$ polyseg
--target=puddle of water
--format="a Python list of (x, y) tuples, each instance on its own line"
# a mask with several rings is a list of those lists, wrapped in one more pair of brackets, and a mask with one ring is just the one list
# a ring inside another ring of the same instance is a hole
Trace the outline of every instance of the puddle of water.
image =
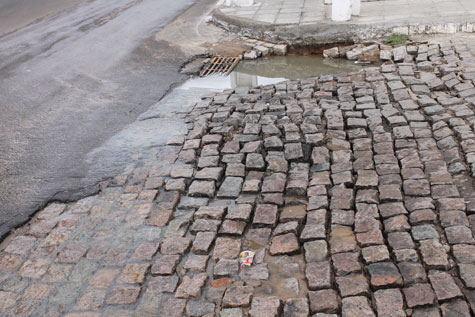
[(244, 60), (239, 63), (234, 72), (266, 78), (302, 79), (327, 74), (334, 74), (358, 71), (362, 68), (362, 65), (354, 64), (354, 62), (344, 59), (326, 59), (321, 56), (276, 56), (254, 60)]
[(275, 56), (253, 60), (242, 60), (229, 76), (215, 75), (202, 78), (194, 78), (186, 82), (182, 87), (183, 89), (202, 88), (221, 90), (255, 86), (273, 84), (290, 79), (303, 79), (328, 74), (348, 73), (360, 70), (364, 66), (355, 64), (351, 61), (340, 59), (325, 59), (321, 56)]

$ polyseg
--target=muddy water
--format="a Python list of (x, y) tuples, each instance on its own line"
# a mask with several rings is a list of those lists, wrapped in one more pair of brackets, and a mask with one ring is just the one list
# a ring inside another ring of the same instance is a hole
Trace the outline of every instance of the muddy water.
[(326, 59), (319, 55), (311, 56), (276, 56), (254, 60), (247, 60), (241, 61), (235, 69), (234, 72), (238, 74), (244, 74), (267, 78), (302, 79), (327, 74), (334, 74), (357, 71), (361, 69), (362, 66), (354, 63), (345, 59)]
[(232, 89), (240, 87), (249, 87), (261, 85), (273, 84), (290, 79), (303, 79), (328, 74), (333, 74), (353, 72), (362, 69), (363, 65), (358, 65), (351, 61), (340, 59), (336, 60), (332, 59), (325, 59), (321, 56), (272, 56), (274, 57), (262, 58), (255, 60), (242, 60), (229, 76), (215, 75), (202, 78), (195, 78), (191, 79), (184, 84), (184, 88), (193, 87), (224, 90), (225, 89)]

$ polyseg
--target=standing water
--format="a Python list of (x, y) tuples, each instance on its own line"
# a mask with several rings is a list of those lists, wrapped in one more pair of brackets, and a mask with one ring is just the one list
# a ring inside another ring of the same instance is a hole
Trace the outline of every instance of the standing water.
[(274, 56), (253, 60), (245, 60), (241, 61), (229, 76), (215, 75), (202, 78), (195, 78), (188, 81), (182, 86), (184, 89), (194, 87), (223, 90), (241, 87), (250, 87), (254, 86), (272, 84), (291, 79), (303, 79), (321, 75), (353, 72), (362, 69), (361, 65), (354, 64), (354, 62), (343, 59), (326, 59), (321, 56)]

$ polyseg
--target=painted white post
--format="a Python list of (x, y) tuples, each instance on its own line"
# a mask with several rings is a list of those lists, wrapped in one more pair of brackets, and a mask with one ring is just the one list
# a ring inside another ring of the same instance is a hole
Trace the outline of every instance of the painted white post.
[(359, 16), (360, 15), (361, 1), (362, 0), (352, 0), (352, 15), (357, 16)]
[(332, 20), (337, 22), (341, 22), (350, 20), (352, 11), (352, 0), (333, 0), (332, 3)]

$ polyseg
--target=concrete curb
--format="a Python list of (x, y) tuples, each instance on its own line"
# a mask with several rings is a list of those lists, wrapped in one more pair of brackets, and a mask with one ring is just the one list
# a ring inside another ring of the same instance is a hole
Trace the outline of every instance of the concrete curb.
[(275, 43), (284, 43), (292, 45), (299, 44), (321, 44), (353, 42), (375, 38), (388, 36), (394, 33), (398, 33), (411, 35), (426, 34), (452, 34), (460, 32), (465, 32), (470, 33), (475, 32), (475, 17), (471, 17), (468, 21), (462, 22), (420, 23), (406, 24), (398, 23), (376, 24), (334, 23), (323, 22), (318, 24), (298, 25), (278, 25), (260, 22), (249, 19), (236, 17), (225, 14), (219, 9), (216, 9), (212, 12), (213, 22), (219, 26), (229, 31), (245, 36)]

